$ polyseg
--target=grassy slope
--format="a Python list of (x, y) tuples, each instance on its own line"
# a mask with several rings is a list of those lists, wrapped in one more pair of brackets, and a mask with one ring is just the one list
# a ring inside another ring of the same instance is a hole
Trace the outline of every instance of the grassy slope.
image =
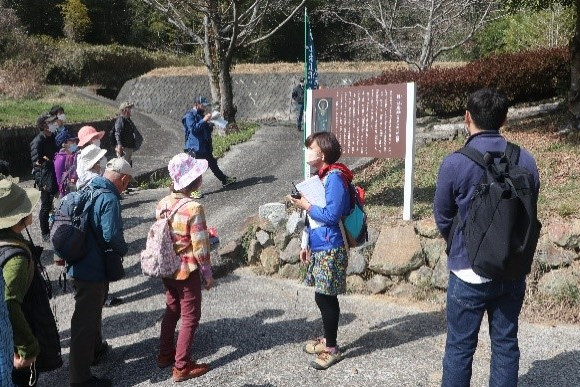
[[(561, 120), (561, 116), (553, 115), (537, 119), (519, 123), (517, 127), (505, 127), (502, 132), (508, 140), (519, 144), (530, 150), (537, 160), (541, 179), (539, 206), (540, 218), (545, 220), (554, 215), (565, 217), (574, 217), (580, 214), (580, 172), (580, 149), (578, 145), (580, 141), (580, 135), (562, 137), (557, 135), (557, 129)], [(404, 160), (392, 160), (386, 159), (375, 162), (356, 176), (357, 182), (366, 189), (366, 200), (370, 222), (378, 226), (386, 219), (402, 218)], [(413, 219), (422, 219), (432, 215), (432, 204), (439, 165), (445, 156), (462, 146), (463, 138), (450, 142), (435, 142), (417, 150), (415, 164), (415, 182)]]
[(46, 91), (40, 99), (33, 99), (19, 100), (0, 98), (0, 127), (35, 125), (37, 117), (43, 112), (47, 112), (54, 105), (60, 105), (64, 107), (68, 122), (78, 122), (93, 121), (114, 118), (116, 109), (91, 100), (79, 98), (75, 96), (67, 95), (59, 86), (51, 86), (46, 88)]

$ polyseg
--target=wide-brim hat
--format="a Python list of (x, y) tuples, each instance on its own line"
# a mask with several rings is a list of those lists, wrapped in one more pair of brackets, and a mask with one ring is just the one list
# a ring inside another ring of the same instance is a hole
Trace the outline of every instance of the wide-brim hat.
[(107, 151), (106, 149), (102, 149), (93, 144), (90, 144), (81, 151), (78, 157), (80, 162), (84, 167), (87, 170), (91, 169), (95, 164), (99, 162), (100, 159), (104, 157)]
[(33, 188), (23, 189), (11, 180), (0, 177), (0, 229), (9, 228), (15, 225), (22, 219), (31, 214), (35, 206), (38, 202), (40, 198), (40, 191)]
[(208, 167), (208, 162), (204, 159), (196, 159), (185, 153), (180, 153), (171, 159), (168, 165), (169, 174), (172, 180), (174, 189), (178, 191), (186, 187), (204, 173)]
[(97, 138), (101, 140), (105, 133), (104, 131), (97, 131), (94, 127), (90, 126), (84, 126), (79, 130), (78, 135), (79, 141), (78, 146), (82, 147), (83, 146)]

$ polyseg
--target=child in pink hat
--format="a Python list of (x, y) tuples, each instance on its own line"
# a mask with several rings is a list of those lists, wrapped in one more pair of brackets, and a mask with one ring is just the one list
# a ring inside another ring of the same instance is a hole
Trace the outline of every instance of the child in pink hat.
[[(191, 198), (191, 193), (201, 186), (203, 173), (208, 169), (207, 160), (195, 159), (184, 152), (173, 157), (168, 166), (169, 173), (172, 181), (171, 193), (159, 202), (156, 209), (156, 219), (172, 215), (170, 219), (174, 249), (181, 259), (180, 269), (175, 272), (172, 278), (164, 278), (163, 282), (166, 290), (166, 308), (161, 325), (160, 341), (157, 362), (159, 367), (164, 368), (173, 364), (172, 377), (176, 383), (203, 375), (211, 368), (209, 364), (197, 363), (191, 359), (191, 347), (201, 314), (201, 297), (202, 277), (204, 289), (208, 290), (214, 285), (210, 260), (210, 245), (203, 206)], [(174, 346), (174, 334), (177, 323), (181, 317), (182, 323), (178, 334), (176, 346)]]

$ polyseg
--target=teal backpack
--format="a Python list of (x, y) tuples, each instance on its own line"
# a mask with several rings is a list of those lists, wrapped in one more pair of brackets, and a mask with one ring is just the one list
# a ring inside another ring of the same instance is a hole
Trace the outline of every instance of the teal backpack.
[(368, 235), (367, 216), (364, 210), (364, 200), (365, 192), (363, 188), (359, 186), (355, 186), (347, 180), (346, 176), (339, 169), (332, 169), (329, 173), (337, 172), (348, 189), (350, 195), (351, 209), (349, 213), (342, 218), (342, 224), (341, 231), (344, 230), (344, 235), (349, 248), (361, 246), (368, 241)]

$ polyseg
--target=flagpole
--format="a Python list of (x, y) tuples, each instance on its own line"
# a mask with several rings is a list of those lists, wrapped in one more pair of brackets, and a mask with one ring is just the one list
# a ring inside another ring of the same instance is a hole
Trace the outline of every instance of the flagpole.
[[(303, 115), (307, 104), (307, 77), (308, 55), (307, 42), (308, 26), (308, 22), (307, 7), (305, 7), (304, 14), (304, 73), (303, 80), (304, 78), (303, 89)], [(303, 164), (304, 177), (307, 178), (309, 173), (309, 167), (306, 163), (305, 158), (305, 153), (306, 149), (303, 146)], [(306, 119), (304, 114), (302, 121), (302, 128), (303, 144), (306, 139)]]

